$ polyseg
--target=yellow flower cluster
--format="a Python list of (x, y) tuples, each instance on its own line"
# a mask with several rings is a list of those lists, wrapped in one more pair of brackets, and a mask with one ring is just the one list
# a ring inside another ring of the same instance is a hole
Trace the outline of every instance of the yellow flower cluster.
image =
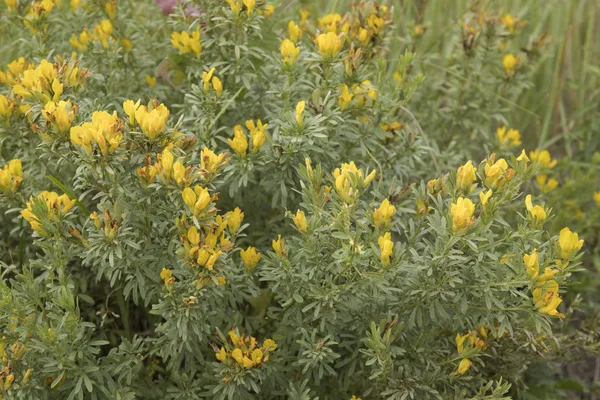
[(204, 147), (200, 154), (201, 165), (200, 176), (203, 181), (208, 181), (212, 179), (228, 162), (230, 157), (228, 153), (222, 153), (217, 155), (211, 150), (207, 147)]
[(376, 101), (377, 97), (377, 89), (372, 85), (370, 81), (366, 80), (359, 84), (354, 84), (351, 89), (345, 84), (341, 85), (340, 94), (338, 97), (338, 104), (341, 110), (345, 110), (353, 101), (353, 105), (357, 107), (361, 107), (369, 101)]
[(276, 254), (281, 258), (286, 258), (288, 253), (287, 249), (285, 245), (285, 239), (282, 238), (280, 234), (279, 233), (277, 240), (272, 240), (272, 247)]
[(393, 255), (393, 251), (394, 243), (391, 239), (391, 233), (387, 231), (384, 235), (378, 238), (378, 243), (381, 255), (380, 254), (381, 261), (384, 266), (389, 266), (391, 257)]
[(213, 270), (217, 261), (222, 254), (230, 250), (233, 246), (225, 231), (227, 224), (227, 219), (218, 214), (214, 219), (204, 224), (201, 229), (197, 228), (193, 223), (187, 228), (184, 217), (178, 220), (177, 224), (181, 232), (180, 239), (184, 246), (181, 255), (186, 262), (186, 264), (195, 269), (199, 267), (209, 271)]
[(526, 206), (527, 211), (531, 218), (534, 225), (539, 225), (543, 224), (547, 217), (546, 211), (542, 206), (538, 205), (533, 206), (532, 201), (532, 195), (527, 195), (525, 200)]
[(72, 209), (76, 201), (71, 199), (65, 194), (59, 196), (56, 192), (43, 191), (35, 197), (31, 196), (29, 201), (26, 204), (26, 208), (21, 211), (21, 215), (28, 221), (34, 230), (41, 234), (45, 234), (47, 233), (42, 226), (42, 222), (46, 221), (58, 221)]
[[(10, 389), (15, 379), (15, 367), (16, 362), (22, 359), (26, 349), (25, 345), (20, 344), (18, 340), (16, 341), (7, 349), (3, 339), (0, 343), (0, 360), (4, 365), (0, 370), (0, 398), (2, 398), (2, 394)], [(31, 369), (27, 369), (22, 378), (21, 384), (27, 384), (29, 381)]]
[(512, 179), (515, 173), (514, 169), (508, 168), (508, 164), (505, 159), (501, 158), (496, 161), (495, 158), (495, 154), (492, 154), (486, 161), (484, 168), (485, 176), (485, 184), (493, 190), (498, 190), (502, 188), (506, 183)]
[[(268, 124), (263, 124), (259, 118), (256, 123), (252, 120), (247, 120), (245, 124), (249, 131), (252, 144), (252, 153), (257, 153), (264, 143), (266, 139), (265, 131), (268, 127)], [(246, 154), (249, 144), (243, 128), (240, 124), (234, 127), (234, 139), (228, 139), (229, 146), (239, 155), (243, 158)]]
[(373, 212), (373, 220), (374, 224), (377, 229), (384, 230), (390, 223), (392, 218), (396, 212), (396, 208), (391, 204), (387, 198), (382, 201), (380, 206)]
[[(79, 108), (75, 105), (71, 104), (70, 100), (64, 101), (62, 100), (57, 102), (49, 101), (44, 107), (42, 114), (46, 120), (54, 129), (55, 136), (59, 138), (66, 139), (66, 133), (70, 131), (72, 123)], [(49, 139), (52, 137), (47, 135), (45, 138)]]
[(204, 92), (208, 93), (210, 91), (211, 83), (217, 97), (221, 96), (223, 90), (223, 86), (221, 81), (218, 77), (214, 76), (215, 68), (211, 68), (208, 72), (205, 71), (202, 73), (203, 87)]
[(164, 132), (170, 112), (164, 104), (159, 104), (156, 100), (150, 103), (150, 107), (144, 105), (140, 105), (140, 100), (134, 103), (132, 100), (126, 100), (123, 104), (123, 108), (129, 119), (129, 125), (133, 127), (138, 125), (147, 137), (151, 140), (155, 140), (160, 134)]
[[(252, 14), (255, 8), (256, 4), (256, 0), (227, 0), (227, 4), (228, 3), (233, 14), (236, 15), (240, 14), (242, 10), (242, 6), (244, 6), (248, 16)], [(265, 8), (265, 17), (268, 17), (273, 11), (269, 8)]]
[(340, 38), (336, 33), (332, 32), (322, 34), (318, 35), (315, 40), (319, 52), (323, 57), (331, 59), (337, 56), (341, 50), (342, 46), (342, 42)]
[(260, 260), (261, 259), (261, 255), (255, 247), (250, 246), (243, 250), (240, 251), (240, 255), (244, 265), (248, 272), (252, 272)]
[(3, 73), (0, 77), (0, 81), (7, 84), (12, 87), (14, 94), (24, 99), (31, 98), (35, 98), (44, 105), (50, 101), (57, 102), (66, 87), (74, 87), (80, 85), (82, 81), (88, 74), (88, 70), (79, 70), (77, 64), (65, 61), (60, 63), (51, 63), (46, 60), (42, 60), (36, 68), (31, 63), (21, 62), (19, 58), (18, 64), (9, 63), (9, 72)]
[(103, 48), (108, 49), (111, 43), (111, 39), (116, 42), (119, 42), (123, 48), (130, 50), (131, 44), (128, 39), (119, 39), (113, 36), (114, 28), (111, 21), (108, 19), (103, 19), (100, 23), (95, 25), (92, 30), (84, 29), (78, 36), (73, 33), (69, 42), (73, 47), (82, 52), (87, 52), (90, 42), (100, 42)]
[(285, 65), (292, 65), (295, 61), (300, 52), (300, 47), (296, 46), (293, 41), (288, 39), (284, 39), (280, 46), (280, 52), (282, 56), (284, 66)]
[(83, 148), (89, 155), (93, 154), (94, 148), (97, 148), (99, 152), (102, 156), (106, 156), (114, 152), (119, 146), (123, 137), (124, 123), (117, 115), (116, 111), (111, 114), (104, 111), (97, 111), (92, 114), (92, 121), (83, 123), (81, 126), (75, 126), (70, 129), (70, 138), (72, 143)]
[(343, 202), (349, 205), (354, 204), (358, 197), (368, 186), (374, 179), (376, 175), (376, 171), (374, 170), (369, 173), (368, 171), (364, 172), (356, 167), (355, 163), (353, 161), (349, 163), (343, 163), (340, 168), (336, 168), (333, 173), (334, 185), (336, 192)]
[(523, 261), (527, 271), (528, 276), (532, 282), (533, 287), (532, 292), (533, 302), (536, 309), (539, 313), (551, 316), (555, 316), (563, 318), (564, 314), (558, 312), (557, 308), (563, 300), (558, 293), (558, 283), (552, 278), (560, 271), (555, 269), (547, 268), (541, 276), (539, 273), (539, 256), (535, 248), (532, 253), (523, 255)]
[(513, 129), (509, 129), (507, 133), (507, 126), (502, 127), (497, 129), (496, 133), (499, 142), (501, 146), (509, 147), (512, 146), (519, 146), (522, 144), (521, 140), (520, 131)]
[[(44, 23), (45, 17), (52, 12), (55, 5), (54, 0), (42, 0), (40, 1), (33, 1), (26, 9), (27, 13), (23, 20), (24, 25), (28, 28), (34, 33), (38, 32), (40, 28), (46, 31), (48, 25)], [(9, 7), (9, 9), (16, 9), (16, 0)]]
[[(118, 230), (121, 224), (123, 219), (121, 215), (118, 211), (113, 214), (107, 209), (100, 215), (95, 211), (90, 215), (90, 219), (94, 224), (97, 229), (102, 230), (105, 237), (108, 241), (112, 241), (116, 236)], [(117, 204), (115, 204), (115, 209), (118, 209)]]
[(256, 368), (260, 368), (262, 364), (269, 360), (270, 353), (277, 349), (277, 344), (271, 339), (264, 339), (262, 346), (258, 346), (257, 340), (253, 337), (249, 337), (244, 335), (239, 335), (236, 329), (232, 329), (228, 333), (230, 344), (225, 342), (225, 347), (221, 347), (217, 352), (216, 348), (216, 359), (226, 365), (243, 369)]
[(475, 222), (475, 218), (473, 216), (475, 210), (475, 206), (473, 202), (468, 198), (459, 197), (456, 202), (451, 204), (450, 212), (452, 217), (452, 228), (454, 233), (460, 233), (464, 232)]
[[(487, 345), (486, 343), (488, 331), (484, 326), (480, 325), (477, 332), (474, 330), (468, 333), (462, 335), (458, 333), (455, 338), (456, 345), (458, 354), (461, 356), (468, 352), (470, 353), (474, 350), (482, 351), (486, 349)], [(472, 365), (472, 361), (467, 357), (463, 357), (457, 369), (456, 373), (461, 375), (467, 372)]]
[(20, 159), (14, 159), (8, 162), (10, 163), (4, 165), (4, 167), (0, 169), (0, 192), (6, 195), (7, 194), (16, 192), (19, 188), (23, 181), (22, 165)]
[(469, 160), (466, 164), (458, 168), (457, 173), (456, 184), (456, 188), (461, 191), (468, 195), (475, 189), (476, 185), (472, 183), (476, 180), (476, 168), (473, 166), (472, 161)]
[(510, 53), (503, 55), (502, 62), (502, 64), (505, 72), (508, 77), (513, 77), (511, 76), (515, 75), (516, 69), (519, 64), (519, 58)]
[(181, 54), (186, 54), (190, 53), (192, 54), (199, 55), (202, 48), (200, 40), (200, 29), (198, 28), (190, 34), (186, 31), (178, 32), (173, 32), (171, 36), (171, 43), (174, 47), (178, 49)]

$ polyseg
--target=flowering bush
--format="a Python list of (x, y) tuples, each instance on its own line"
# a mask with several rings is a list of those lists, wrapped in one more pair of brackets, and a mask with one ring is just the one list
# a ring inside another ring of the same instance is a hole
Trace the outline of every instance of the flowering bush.
[[(503, 117), (501, 104), (471, 94), (481, 84), (500, 88), (499, 96), (531, 87), (527, 73), (543, 43), (543, 37), (514, 55), (502, 38), (516, 37), (523, 24), (509, 15), (469, 13), (459, 25), (465, 62), (443, 67), (449, 76), (460, 76), (461, 68), (480, 76), (471, 87), (428, 72), (409, 49), (398, 54), (391, 52), (393, 42), (413, 43), (426, 29), (416, 24), (409, 39), (397, 35), (391, 7), (365, 0), (355, 4), (344, 13), (316, 14), (316, 8), (251, 0), (203, 1), (162, 5), (165, 17), (153, 3), (107, 1), (5, 0), (0, 16), (2, 37), (22, 37), (24, 43), (8, 44), (0, 76), (0, 269), (3, 279), (0, 285), (0, 399), (133, 399), (268, 398), (502, 399), (520, 395), (527, 387), (527, 366), (559, 353), (579, 330), (557, 327), (559, 321), (569, 321), (573, 310), (561, 304), (575, 273), (581, 270), (583, 244), (570, 218), (548, 206), (559, 183), (552, 171), (557, 163), (546, 149), (522, 150), (522, 134)], [(498, 62), (489, 67), (482, 62), (493, 53)]]

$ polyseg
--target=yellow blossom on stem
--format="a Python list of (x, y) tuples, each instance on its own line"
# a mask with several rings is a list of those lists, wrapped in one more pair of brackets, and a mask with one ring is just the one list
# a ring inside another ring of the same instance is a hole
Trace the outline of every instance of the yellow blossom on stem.
[(172, 271), (168, 269), (164, 268), (163, 268), (160, 274), (160, 276), (168, 290), (171, 290), (174, 284), (175, 280), (175, 279), (172, 275)]
[(256, 4), (256, 0), (243, 0), (243, 4), (246, 6), (247, 14), (250, 15), (254, 10)]
[(15, 105), (14, 101), (1, 94), (0, 95), (0, 117), (4, 117), (5, 119), (9, 119), (13, 111)]
[(456, 185), (458, 189), (468, 194), (474, 189), (473, 183), (476, 178), (476, 168), (473, 166), (472, 161), (469, 160), (466, 164), (458, 168), (457, 172)]
[(305, 101), (301, 101), (297, 103), (295, 111), (296, 119), (297, 124), (302, 125), (303, 118), (303, 114), (305, 107), (306, 102)]
[(155, 87), (157, 82), (157, 77), (148, 75), (145, 76), (145, 81), (148, 86), (151, 87)]
[(161, 104), (149, 111), (147, 106), (140, 106), (135, 112), (135, 119), (144, 133), (149, 139), (153, 140), (165, 130), (166, 125), (170, 112), (164, 104)]
[(223, 86), (221, 81), (218, 77), (214, 76), (213, 76), (211, 80), (212, 85), (216, 93), (217, 97), (220, 97), (221, 95), (223, 90)]
[(308, 227), (307, 222), (304, 211), (300, 210), (297, 210), (297, 212), (293, 220), (294, 223), (300, 232), (306, 233), (308, 231)]
[(339, 96), (338, 97), (338, 104), (340, 108), (342, 111), (346, 109), (350, 104), (354, 96), (354, 94), (349, 92), (349, 87), (345, 84), (343, 84), (341, 88), (341, 92)]
[(541, 150), (537, 149), (530, 152), (529, 156), (532, 162), (539, 162), (542, 167), (552, 169), (557, 165), (557, 160), (552, 160), (550, 153), (546, 150)]
[(275, 8), (273, 4), (265, 4), (263, 7), (263, 14), (264, 18), (268, 18), (272, 15), (275, 10)]
[(23, 180), (22, 165), (20, 159), (12, 159), (9, 163), (4, 165), (4, 167), (0, 169), (0, 192), (5, 194), (12, 193), (16, 192), (19, 188)]
[(468, 198), (459, 197), (456, 203), (451, 204), (450, 212), (452, 217), (453, 227), (453, 232), (458, 233), (463, 231), (470, 227), (474, 223), (474, 219), (473, 215), (474, 213), (475, 207), (472, 201)]
[(244, 213), (237, 206), (233, 211), (229, 211), (229, 212), (225, 214), (227, 225), (229, 228), (231, 233), (234, 234), (238, 231), (244, 218)]
[(244, 265), (246, 269), (250, 272), (256, 267), (261, 258), (261, 254), (257, 250), (255, 247), (250, 246), (245, 250), (241, 250), (240, 255), (242, 259)]
[(547, 216), (545, 211), (543, 207), (539, 205), (533, 206), (532, 201), (532, 196), (527, 194), (525, 201), (526, 207), (535, 224), (542, 224), (545, 220)]
[(515, 55), (508, 53), (510, 54), (505, 54), (502, 59), (502, 64), (507, 76), (512, 76), (515, 74), (515, 70), (518, 64), (519, 64), (519, 60), (518, 57), (514, 56)]
[(62, 134), (69, 131), (77, 111), (77, 107), (72, 105), (70, 101), (60, 101), (57, 103), (50, 101), (44, 106), (43, 113), (46, 120), (52, 124), (58, 134)]
[(395, 213), (396, 209), (389, 201), (386, 197), (382, 202), (380, 206), (374, 211), (373, 216), (374, 225), (379, 229), (385, 229), (390, 223), (392, 218)]
[(280, 52), (282, 56), (284, 65), (290, 65), (294, 63), (300, 51), (300, 47), (296, 46), (292, 41), (288, 39), (284, 39), (280, 46)]
[(291, 19), (288, 23), (288, 34), (292, 42), (295, 43), (302, 37), (303, 32), (301, 28), (292, 20)]
[(500, 188), (509, 180), (514, 176), (514, 170), (510, 169), (505, 159), (502, 158), (494, 162), (494, 157), (492, 156), (487, 160), (484, 168), (485, 176), (485, 183), (490, 187), (495, 190)]
[(203, 173), (203, 179), (207, 179), (212, 177), (217, 174), (219, 170), (225, 166), (229, 160), (229, 157), (227, 153), (222, 153), (217, 156), (214, 152), (207, 147), (204, 147), (200, 155), (202, 175)]
[(553, 316), (561, 318), (565, 318), (565, 315), (557, 311), (557, 307), (561, 304), (562, 300), (560, 296), (556, 291), (539, 288), (537, 288), (532, 291), (534, 305), (538, 312), (549, 316)]
[(256, 125), (253, 120), (247, 120), (245, 124), (250, 133), (252, 144), (252, 153), (257, 153), (264, 143), (266, 139), (265, 131), (268, 127), (268, 124), (263, 124), (260, 119), (256, 121)]
[(580, 241), (578, 234), (571, 231), (567, 226), (560, 231), (559, 238), (559, 246), (561, 253), (561, 258), (564, 260), (571, 258), (574, 254), (582, 248), (584, 241), (582, 238)]
[[(333, 175), (336, 192), (346, 204), (353, 204), (359, 194), (359, 191), (367, 187), (370, 183), (376, 177), (376, 170), (371, 171), (365, 178), (363, 171), (358, 169), (353, 161), (349, 163), (343, 163), (341, 168), (335, 168)], [(358, 181), (359, 187), (354, 187), (354, 181)]]
[(526, 153), (524, 149), (523, 148), (521, 154), (517, 157), (517, 161), (524, 162), (526, 166), (526, 163), (530, 162), (530, 160)]
[(192, 189), (188, 187), (183, 190), (182, 195), (184, 202), (192, 212), (194, 216), (198, 217), (202, 214), (211, 202), (211, 197), (207, 189), (198, 185), (197, 185)]
[(457, 371), (457, 373), (462, 375), (462, 374), (466, 373), (468, 369), (472, 366), (472, 362), (468, 359), (467, 358), (463, 358), (459, 364)]
[(513, 129), (509, 129), (507, 133), (507, 126), (502, 127), (497, 129), (496, 133), (499, 142), (501, 146), (519, 146), (522, 144), (521, 140), (520, 131)]
[(536, 181), (541, 192), (543, 193), (547, 193), (553, 190), (558, 186), (559, 182), (554, 178), (550, 178), (545, 174), (541, 174), (536, 177)]
[(480, 203), (484, 211), (488, 210), (487, 209), (487, 204), (490, 197), (492, 196), (493, 192), (492, 190), (488, 190), (487, 192), (482, 191), (479, 193)]
[(381, 261), (384, 266), (388, 266), (390, 263), (390, 259), (393, 254), (393, 248), (394, 244), (391, 239), (391, 235), (389, 231), (382, 236), (378, 238), (378, 244), (380, 249), (381, 255)]
[(523, 260), (526, 267), (528, 276), (531, 280), (535, 280), (539, 274), (539, 259), (538, 254), (535, 248), (532, 253), (528, 255), (526, 253), (523, 257)]
[(272, 247), (275, 252), (279, 257), (284, 258), (286, 257), (288, 252), (286, 248), (285, 247), (285, 241), (281, 236), (279, 233), (277, 240), (272, 240)]
[(136, 101), (135, 104), (133, 100), (126, 100), (123, 104), (123, 109), (125, 113), (128, 117), (129, 123), (132, 127), (136, 125), (135, 114), (138, 109), (140, 106), (141, 100)]
[(105, 156), (115, 151), (120, 144), (123, 136), (123, 121), (117, 117), (116, 111), (111, 114), (104, 111), (97, 111), (92, 114), (92, 121), (83, 123), (82, 125), (70, 128), (70, 139), (72, 143), (83, 148), (88, 154), (92, 155), (95, 146), (101, 154)]
[(200, 32), (199, 28), (192, 33), (184, 32), (173, 32), (171, 36), (171, 43), (174, 47), (178, 49), (181, 54), (185, 54), (192, 53), (197, 55), (200, 54), (202, 48), (200, 40)]
[(202, 74), (203, 88), (204, 92), (208, 92), (210, 89), (211, 80), (215, 71), (214, 67), (207, 71), (203, 71)]
[(332, 58), (338, 55), (340, 51), (342, 46), (342, 42), (336, 33), (332, 32), (327, 33), (318, 35), (316, 39), (317, 46), (320, 53), (323, 57)]
[(227, 4), (228, 3), (233, 14), (236, 15), (240, 13), (242, 6), (242, 5), (241, 1), (237, 0), (227, 0)]
[[(21, 211), (21, 215), (28, 221), (33, 229), (38, 232), (43, 234), (47, 232), (42, 228), (40, 218), (56, 221), (60, 220), (75, 204), (75, 200), (71, 199), (65, 194), (59, 196), (56, 192), (43, 191), (35, 197), (31, 196), (29, 201), (26, 204), (26, 208)], [(42, 206), (45, 210), (40, 216), (33, 212), (35, 207), (36, 211), (38, 206)]]
[(328, 32), (332, 33), (336, 33), (339, 25), (342, 19), (341, 15), (336, 13), (326, 14), (324, 17), (318, 19), (318, 23), (320, 28), (324, 29)]
[(231, 148), (238, 154), (243, 158), (246, 154), (248, 146), (248, 142), (245, 134), (241, 125), (236, 125), (234, 128), (234, 139), (228, 139), (228, 143)]

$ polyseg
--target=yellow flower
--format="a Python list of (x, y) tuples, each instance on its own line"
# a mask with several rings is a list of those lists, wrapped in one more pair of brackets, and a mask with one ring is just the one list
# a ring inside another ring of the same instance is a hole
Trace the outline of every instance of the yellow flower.
[(451, 204), (450, 214), (452, 215), (453, 229), (454, 232), (460, 232), (465, 230), (474, 223), (473, 213), (474, 214), (475, 207), (472, 201), (468, 198), (459, 197), (456, 203)]
[(328, 32), (332, 33), (336, 33), (342, 18), (340, 14), (334, 13), (325, 15), (324, 17), (318, 19), (318, 23), (320, 27)]
[(532, 206), (532, 196), (527, 194), (525, 201), (526, 207), (533, 220), (535, 224), (540, 224), (544, 222), (547, 216), (545, 211), (543, 207), (539, 205)]
[(507, 75), (507, 76), (511, 76), (514, 75), (515, 71), (516, 68), (519, 63), (519, 59), (512, 54), (508, 53), (510, 54), (505, 54), (502, 59), (502, 64)]
[(258, 119), (256, 124), (251, 120), (247, 120), (245, 124), (250, 133), (252, 144), (252, 153), (257, 153), (264, 143), (266, 139), (265, 131), (268, 127), (268, 123), (263, 125), (260, 119)]
[(275, 341), (271, 339), (265, 339), (265, 340), (263, 343), (262, 348), (267, 351), (273, 351), (277, 349), (277, 345)]
[(182, 195), (184, 202), (196, 217), (202, 214), (211, 201), (211, 197), (207, 189), (198, 185), (197, 184), (193, 190), (188, 187), (183, 190)]
[(470, 160), (465, 164), (457, 169), (457, 173), (456, 184), (458, 189), (469, 194), (474, 188), (473, 182), (475, 181), (476, 177), (476, 169)]
[(210, 90), (210, 85), (212, 77), (215, 71), (214, 67), (207, 71), (202, 72), (203, 88), (204, 91), (207, 92)]
[(149, 139), (153, 140), (164, 131), (170, 112), (164, 104), (160, 104), (159, 106), (155, 107), (150, 111), (148, 111), (148, 107), (144, 106), (140, 106), (135, 112), (135, 119), (140, 126), (142, 130)]
[(182, 32), (173, 32), (171, 36), (171, 43), (174, 47), (178, 49), (181, 54), (193, 53), (197, 55), (200, 54), (202, 48), (200, 40), (200, 32), (199, 28), (190, 34), (190, 33), (184, 31)]
[(145, 78), (146, 84), (150, 87), (155, 87), (157, 82), (157, 77), (148, 75), (146, 75)]
[(138, 100), (135, 104), (133, 100), (126, 100), (123, 104), (123, 109), (126, 115), (127, 115), (129, 119), (129, 123), (131, 126), (135, 126), (136, 122), (135, 118), (135, 114), (140, 105), (141, 100)]
[(236, 125), (234, 128), (234, 136), (233, 140), (228, 138), (228, 143), (231, 148), (238, 154), (243, 158), (246, 154), (248, 146), (248, 142), (245, 134), (241, 125)]
[(274, 5), (272, 4), (265, 4), (263, 8), (263, 14), (264, 18), (269, 18), (273, 13), (275, 9)]
[(246, 6), (247, 12), (248, 15), (252, 14), (256, 4), (256, 0), (243, 0), (243, 4)]
[(338, 103), (341, 110), (345, 110), (351, 102), (354, 96), (354, 94), (350, 92), (348, 86), (344, 83), (341, 88), (341, 92), (339, 96), (338, 97)]
[(300, 51), (300, 48), (296, 46), (293, 42), (288, 39), (282, 41), (280, 46), (280, 50), (283, 60), (284, 65), (290, 65), (294, 63)]
[(239, 0), (227, 0), (227, 4), (228, 3), (233, 14), (235, 15), (239, 14), (241, 10), (242, 4)]
[(105, 10), (110, 19), (115, 19), (117, 14), (117, 4), (116, 0), (110, 0), (112, 1), (107, 1), (105, 4)]
[(459, 364), (459, 366), (457, 372), (457, 373), (462, 375), (462, 374), (466, 373), (468, 369), (472, 366), (472, 362), (468, 359), (467, 358), (463, 358)]
[(559, 238), (559, 245), (561, 252), (561, 258), (564, 260), (571, 258), (574, 254), (582, 248), (584, 240), (579, 240), (578, 234), (570, 231), (570, 230), (567, 226), (560, 231)]
[(300, 210), (298, 210), (293, 220), (294, 223), (300, 232), (306, 233), (308, 229), (307, 221), (305, 215), (304, 211)]
[(493, 192), (492, 190), (488, 190), (485, 194), (482, 190), (479, 194), (480, 202), (480, 203), (484, 211), (486, 211), (489, 198), (492, 196)]
[(526, 254), (522, 257), (527, 270), (527, 273), (530, 279), (533, 280), (537, 278), (539, 274), (539, 259), (538, 254), (535, 248), (532, 253), (528, 255)]
[(380, 249), (381, 255), (381, 261), (384, 266), (388, 266), (390, 263), (390, 259), (393, 254), (393, 248), (394, 244), (391, 239), (391, 235), (389, 231), (382, 236), (378, 238), (378, 244)]
[(17, 191), (21, 184), (23, 180), (22, 165), (20, 159), (13, 159), (0, 170), (0, 190), (4, 193), (13, 193)]
[(504, 25), (509, 33), (513, 33), (515, 29), (516, 25), (516, 23), (520, 20), (517, 16), (516, 18), (507, 13), (506, 15), (500, 18), (500, 23)]
[(220, 350), (216, 355), (217, 360), (221, 361), (225, 361), (227, 357), (227, 353), (225, 349), (222, 347), (221, 346)]
[(272, 245), (273, 249), (279, 257), (283, 258), (287, 256), (287, 250), (285, 247), (285, 240), (281, 238), (283, 237), (279, 234), (277, 240), (272, 240)]
[(541, 150), (537, 149), (530, 152), (529, 156), (532, 162), (539, 162), (542, 167), (551, 169), (555, 167), (557, 163), (557, 160), (552, 160), (550, 153), (546, 150)]
[(12, 112), (14, 108), (14, 101), (10, 100), (5, 96), (1, 94), (0, 95), (0, 116), (4, 117), (8, 119), (12, 113)]
[[(21, 215), (29, 222), (32, 228), (40, 233), (44, 234), (45, 230), (41, 226), (40, 218), (48, 219), (54, 221), (58, 220), (64, 216), (75, 204), (75, 200), (71, 200), (66, 194), (60, 196), (54, 192), (43, 191), (35, 197), (31, 196), (30, 199), (26, 204), (26, 208), (21, 211)], [(39, 216), (34, 213), (34, 205), (36, 208), (40, 206), (46, 210)]]
[(517, 157), (517, 161), (520, 161), (525, 163), (530, 162), (530, 160), (526, 153), (524, 149), (523, 148), (521, 154)]
[(555, 316), (560, 318), (564, 318), (564, 314), (558, 312), (557, 307), (562, 303), (562, 299), (556, 291), (552, 290), (545, 289), (539, 288), (533, 289), (533, 302), (538, 312), (551, 316)]
[(250, 246), (245, 250), (241, 250), (240, 255), (242, 259), (244, 265), (246, 269), (250, 272), (253, 270), (260, 260), (261, 256), (255, 247)]
[(501, 146), (519, 146), (522, 144), (519, 130), (509, 129), (507, 133), (507, 126), (502, 127), (497, 129), (497, 137)]
[(391, 221), (391, 219), (395, 213), (396, 209), (393, 205), (392, 206), (387, 198), (382, 201), (380, 206), (374, 211), (373, 215), (374, 225), (379, 229), (384, 229)]
[(77, 107), (72, 106), (71, 102), (69, 101), (60, 101), (57, 103), (50, 101), (44, 106), (43, 114), (46, 120), (52, 124), (57, 133), (61, 134), (69, 131), (77, 110)]
[(213, 176), (227, 163), (229, 159), (226, 153), (219, 154), (218, 156), (211, 150), (205, 146), (201, 152), (201, 168), (203, 175), (203, 180)]
[(493, 189), (498, 189), (502, 187), (506, 182), (506, 181), (511, 179), (514, 174), (514, 170), (508, 168), (508, 165), (505, 159), (502, 158), (494, 162), (491, 156), (486, 162), (484, 169), (485, 175), (485, 183)]
[(295, 112), (296, 114), (296, 121), (300, 126), (302, 123), (303, 118), (303, 114), (305, 107), (305, 101), (301, 101), (297, 103)]
[[(353, 204), (359, 194), (359, 191), (367, 187), (376, 175), (376, 171), (374, 170), (368, 174), (365, 179), (363, 171), (358, 169), (353, 161), (349, 163), (343, 163), (340, 168), (335, 168), (333, 175), (336, 192), (345, 203), (349, 204)], [(359, 185), (358, 188), (353, 187), (353, 180), (357, 180)]]
[(288, 34), (292, 42), (295, 43), (301, 38), (303, 33), (301, 28), (292, 20), (290, 20), (288, 24)]
[(593, 198), (595, 203), (597, 207), (600, 207), (600, 191), (593, 193)]
[(327, 33), (318, 35), (316, 39), (318, 49), (321, 55), (325, 57), (332, 58), (338, 55), (340, 51), (342, 46), (342, 42), (336, 33), (332, 32)]
[(541, 192), (543, 193), (547, 193), (553, 190), (558, 186), (559, 182), (554, 178), (548, 178), (546, 174), (541, 174), (536, 177), (536, 181)]
[(234, 210), (229, 212), (225, 214), (226, 220), (231, 233), (234, 234), (238, 231), (244, 218), (244, 213), (237, 206)]
[(70, 139), (73, 144), (83, 147), (88, 154), (92, 155), (94, 144), (103, 156), (114, 152), (120, 144), (123, 136), (123, 121), (117, 117), (116, 111), (111, 114), (104, 111), (97, 111), (92, 114), (92, 121), (83, 123), (81, 126), (75, 126), (70, 129)]
[(213, 76), (211, 80), (212, 85), (216, 93), (217, 97), (220, 97), (221, 95), (223, 90), (223, 86), (221, 81), (218, 77), (214, 76)]
[(4, 0), (4, 2), (7, 7), (9, 12), (11, 12), (16, 11), (18, 2), (18, 0)]

